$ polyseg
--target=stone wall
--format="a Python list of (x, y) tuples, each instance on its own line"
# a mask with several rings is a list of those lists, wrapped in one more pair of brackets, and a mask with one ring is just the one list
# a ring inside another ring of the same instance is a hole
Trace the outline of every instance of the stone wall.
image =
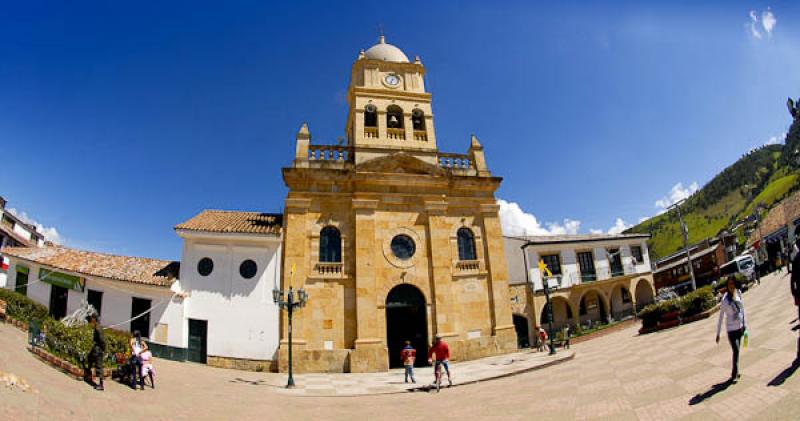
[(207, 355), (207, 365), (214, 367), (249, 371), (264, 372), (277, 371), (277, 363), (269, 360), (256, 360), (233, 358)]

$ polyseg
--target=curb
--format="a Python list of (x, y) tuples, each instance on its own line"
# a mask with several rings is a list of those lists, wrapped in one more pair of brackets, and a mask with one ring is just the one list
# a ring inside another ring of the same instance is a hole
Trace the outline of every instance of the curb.
[[(560, 358), (530, 367), (481, 379), (470, 380), (465, 382), (456, 383), (451, 386), (443, 387), (443, 389), (447, 389), (501, 379), (542, 369), (557, 365), (573, 360), (578, 353), (574, 351), (568, 357)], [(378, 392), (362, 394), (347, 394), (317, 395), (297, 394), (285, 393), (286, 396), (293, 396), (299, 398), (351, 398), (372, 396), (391, 395), (421, 392), (428, 392), (432, 389), (428, 385), (407, 388), (407, 389), (383, 392)]]

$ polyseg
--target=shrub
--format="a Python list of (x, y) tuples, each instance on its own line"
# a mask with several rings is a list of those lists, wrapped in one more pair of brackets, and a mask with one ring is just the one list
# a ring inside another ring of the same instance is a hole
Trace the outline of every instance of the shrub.
[(652, 327), (656, 326), (661, 318), (666, 314), (678, 311), (680, 310), (679, 299), (672, 299), (657, 303), (649, 304), (639, 312), (639, 316), (642, 320), (644, 327)]
[(7, 314), (11, 317), (15, 319), (26, 323), (32, 321), (42, 321), (49, 317), (49, 313), (47, 308), (24, 295), (14, 291), (0, 288), (0, 300), (7, 301)]
[[(68, 327), (49, 316), (48, 308), (17, 292), (0, 288), (0, 299), (7, 302), (7, 314), (14, 319), (27, 323), (38, 322), (45, 335), (45, 347), (52, 354), (83, 367), (85, 363), (93, 342), (92, 329), (89, 325), (73, 327)], [(130, 333), (106, 328), (104, 332), (107, 346), (106, 365), (110, 364), (115, 353), (129, 353)]]
[(642, 319), (643, 327), (655, 327), (665, 314), (675, 312), (679, 312), (680, 317), (690, 317), (701, 313), (713, 307), (716, 303), (715, 295), (710, 286), (706, 286), (690, 293), (682, 297), (663, 301), (658, 303), (648, 305), (639, 312), (639, 317)]
[[(86, 366), (88, 356), (93, 344), (93, 331), (91, 325), (68, 327), (50, 317), (45, 323), (45, 343), (48, 351), (61, 358), (74, 363), (82, 367)], [(105, 366), (113, 366), (113, 356), (117, 353), (129, 354), (129, 347), (130, 333), (112, 329), (104, 329), (104, 335), (106, 343)]]
[(686, 295), (680, 299), (680, 305), (681, 317), (688, 317), (697, 315), (713, 307), (716, 303), (716, 298), (710, 286), (706, 286), (701, 288)]

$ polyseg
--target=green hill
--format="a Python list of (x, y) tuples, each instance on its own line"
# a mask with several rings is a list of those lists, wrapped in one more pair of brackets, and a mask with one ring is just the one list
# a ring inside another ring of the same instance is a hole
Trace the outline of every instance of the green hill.
[[(751, 214), (756, 203), (763, 202), (768, 207), (800, 187), (798, 180), (800, 169), (795, 162), (800, 148), (800, 119), (796, 119), (789, 131), (785, 145), (768, 145), (750, 152), (722, 171), (687, 200), (681, 209), (689, 230), (689, 242), (693, 243), (715, 235), (721, 230), (730, 227), (745, 216)], [(629, 229), (625, 233), (648, 233), (652, 235), (649, 245), (652, 260), (667, 256), (681, 249), (683, 241), (676, 212), (668, 212), (649, 219)]]

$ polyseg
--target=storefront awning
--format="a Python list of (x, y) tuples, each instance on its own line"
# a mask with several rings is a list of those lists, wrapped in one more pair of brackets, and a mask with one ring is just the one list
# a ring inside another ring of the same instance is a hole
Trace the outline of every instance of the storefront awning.
[(43, 282), (44, 282), (81, 292), (83, 291), (85, 283), (82, 278), (75, 276), (57, 272), (50, 271), (46, 269), (40, 269), (39, 278)]

